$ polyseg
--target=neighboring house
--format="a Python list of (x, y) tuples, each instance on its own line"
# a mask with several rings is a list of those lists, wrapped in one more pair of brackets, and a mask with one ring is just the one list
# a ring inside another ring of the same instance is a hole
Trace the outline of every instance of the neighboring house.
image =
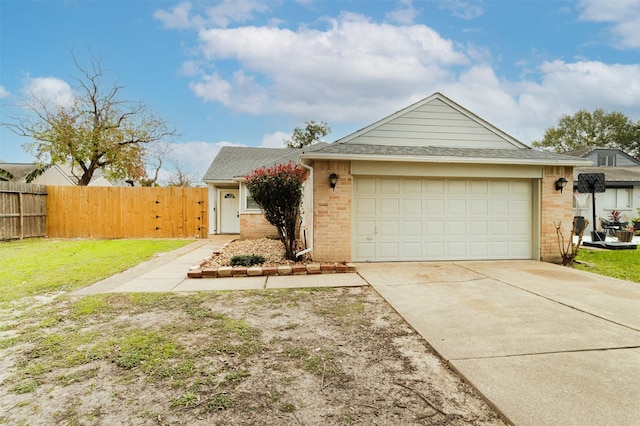
[[(303, 229), (307, 247), (316, 261), (425, 261), (503, 259), (531, 259), (554, 260), (559, 259), (555, 222), (562, 221), (570, 227), (572, 215), (572, 189), (561, 192), (555, 188), (559, 179), (572, 180), (574, 166), (589, 165), (584, 159), (534, 150), (439, 93), (435, 94), (330, 144), (294, 150), (259, 148), (222, 148), (203, 179), (209, 185), (212, 228), (215, 233), (239, 232), (243, 238), (260, 237), (257, 224), (264, 220), (244, 189), (242, 176), (265, 163), (297, 161), (310, 171), (306, 184)], [(335, 188), (330, 188), (329, 177), (333, 174), (339, 175)], [(264, 235), (273, 231), (261, 227)]]
[[(50, 165), (45, 171), (29, 183), (56, 186), (76, 186), (78, 181), (69, 168), (65, 166), (55, 165)], [(10, 173), (13, 177), (12, 181), (25, 183), (28, 176), (37, 170), (40, 166), (33, 163), (8, 163), (0, 162), (0, 169), (4, 170)], [(89, 185), (90, 186), (115, 186), (99, 173), (95, 173)]]
[[(638, 216), (638, 208), (640, 208), (640, 161), (618, 149), (602, 148), (593, 146), (565, 153), (564, 154), (590, 160), (593, 165), (586, 167), (575, 167), (574, 172), (574, 186), (577, 186), (578, 175), (582, 173), (604, 173), (606, 192), (595, 194), (596, 204), (596, 220), (599, 224), (600, 219), (609, 220), (609, 213), (613, 210), (621, 211), (625, 223)], [(574, 211), (576, 215), (581, 215), (592, 221), (592, 208), (591, 197), (576, 195), (574, 201)], [(592, 224), (588, 226), (589, 231), (593, 229)], [(584, 199), (584, 204), (579, 203)]]

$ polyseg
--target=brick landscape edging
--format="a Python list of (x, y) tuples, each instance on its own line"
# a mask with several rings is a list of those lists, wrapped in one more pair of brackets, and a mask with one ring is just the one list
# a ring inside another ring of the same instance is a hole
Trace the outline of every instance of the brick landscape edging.
[(187, 274), (187, 278), (230, 278), (239, 277), (272, 276), (303, 275), (346, 273), (352, 273), (356, 272), (356, 266), (351, 263), (345, 263), (321, 264), (317, 263), (311, 264), (298, 264), (273, 267), (262, 267), (256, 266), (252, 267), (236, 266), (224, 266), (216, 268), (208, 268), (204, 266), (208, 260), (203, 260), (202, 262), (191, 266)]
[[(224, 266), (216, 268), (209, 268), (205, 266), (209, 259), (203, 259), (200, 263), (192, 265), (189, 269), (187, 275), (188, 278), (213, 278), (267, 276), (306, 275), (319, 274), (350, 273), (356, 272), (356, 266), (352, 263), (319, 263), (303, 264), (283, 265), (275, 267), (263, 267), (255, 266), (251, 267), (237, 266)], [(223, 245), (219, 251), (214, 251), (213, 256), (218, 255), (231, 241)]]

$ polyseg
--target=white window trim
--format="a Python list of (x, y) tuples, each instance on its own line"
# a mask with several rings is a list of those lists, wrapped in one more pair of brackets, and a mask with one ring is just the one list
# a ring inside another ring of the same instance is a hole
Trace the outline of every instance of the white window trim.
[(239, 186), (240, 192), (239, 190), (240, 198), (240, 214), (261, 214), (263, 213), (260, 208), (254, 209), (247, 208), (247, 196), (249, 192), (244, 182), (241, 182)]

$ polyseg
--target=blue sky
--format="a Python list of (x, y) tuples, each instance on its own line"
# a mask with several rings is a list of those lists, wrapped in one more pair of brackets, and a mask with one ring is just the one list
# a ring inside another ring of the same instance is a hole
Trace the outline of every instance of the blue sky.
[[(637, 121), (640, 117), (640, 0), (515, 1), (471, 0), (394, 1), (246, 0), (177, 2), (170, 1), (0, 0), (0, 123), (19, 112), (13, 106), (29, 91), (63, 94), (72, 89), (75, 70), (71, 50), (82, 64), (91, 54), (101, 60), (111, 80), (124, 86), (123, 99), (142, 100), (179, 130), (170, 161), (200, 177), (222, 145), (281, 146), (294, 128), (309, 120), (326, 120), (332, 129), (328, 142), (339, 138), (438, 91), (527, 144), (542, 137), (545, 129), (556, 124), (560, 117), (583, 108), (621, 111)], [(21, 147), (27, 141), (2, 127), (0, 131), (0, 160), (15, 162), (30, 162), (34, 158)]]

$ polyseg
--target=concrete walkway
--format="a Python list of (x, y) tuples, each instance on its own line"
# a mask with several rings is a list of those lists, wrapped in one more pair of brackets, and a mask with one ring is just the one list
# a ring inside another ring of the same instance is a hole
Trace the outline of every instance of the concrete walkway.
[(71, 295), (86, 295), (103, 293), (140, 292), (180, 292), (226, 290), (246, 290), (276, 288), (334, 287), (364, 286), (368, 285), (359, 275), (354, 273), (301, 276), (282, 276), (204, 279), (187, 279), (187, 273), (189, 267), (211, 256), (212, 252), (219, 249), (225, 242), (238, 238), (238, 235), (217, 235), (207, 239), (198, 240), (180, 249), (170, 252), (161, 254), (154, 258), (135, 267), (87, 287), (74, 291)]
[(434, 348), (455, 369), (488, 399), (514, 425), (640, 425), (640, 285), (537, 261), (506, 261), (498, 262), (412, 263), (392, 264), (357, 264), (358, 271)]
[(517, 426), (570, 425), (640, 425), (640, 285), (537, 261), (357, 264), (358, 274), (202, 279), (186, 279), (188, 267), (205, 258), (234, 236), (218, 236), (213, 239), (199, 240), (178, 250), (166, 253), (127, 271), (75, 292), (79, 295), (112, 292), (163, 292), (315, 287), (361, 286), (370, 284), (446, 361), (487, 398), (510, 421)]

